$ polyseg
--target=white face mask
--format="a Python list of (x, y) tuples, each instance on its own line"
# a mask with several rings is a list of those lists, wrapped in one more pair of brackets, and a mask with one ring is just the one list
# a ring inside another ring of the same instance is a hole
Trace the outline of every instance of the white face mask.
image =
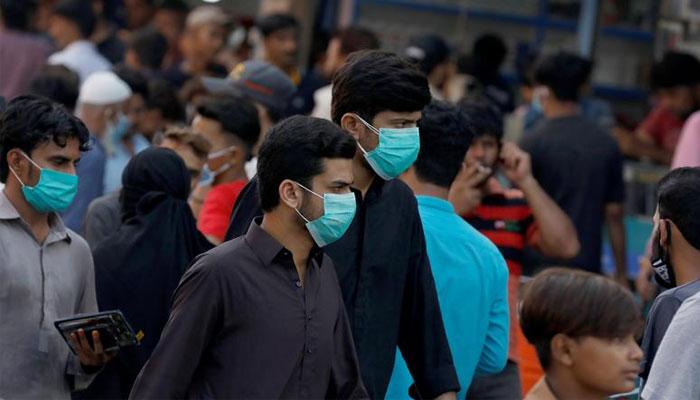
[(229, 147), (215, 152), (209, 153), (207, 157), (209, 161), (210, 160), (213, 160), (223, 156), (235, 150), (237, 146), (229, 146)]

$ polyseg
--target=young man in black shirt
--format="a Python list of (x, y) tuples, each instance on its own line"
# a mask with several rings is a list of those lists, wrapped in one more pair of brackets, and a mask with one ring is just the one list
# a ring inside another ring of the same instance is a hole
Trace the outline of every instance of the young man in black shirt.
[[(454, 398), (459, 385), (446, 337), (415, 198), (411, 190), (396, 177), (411, 165), (419, 153), (419, 138), (416, 126), (423, 108), (431, 100), (427, 78), (408, 61), (391, 53), (376, 51), (361, 51), (351, 55), (346, 63), (333, 77), (332, 119), (358, 141), (358, 150), (353, 161), (353, 191), (356, 197), (357, 213), (347, 232), (341, 239), (325, 248), (335, 264), (354, 337), (363, 380), (371, 398), (383, 398), (391, 376), (397, 344), (416, 383), (410, 390), (424, 398)], [(226, 238), (234, 238), (244, 234), (251, 220), (261, 213), (256, 192), (257, 181), (253, 179), (238, 197)]]
[(570, 261), (554, 260), (539, 260), (541, 265), (568, 265), (597, 273), (601, 273), (602, 226), (607, 225), (616, 265), (615, 278), (620, 283), (627, 286), (623, 203), (622, 156), (613, 137), (597, 125), (580, 114), (578, 99), (591, 67), (590, 62), (572, 54), (562, 52), (544, 58), (535, 69), (535, 102), (540, 103), (546, 119), (524, 137), (520, 147), (531, 155), (533, 175), (540, 185), (571, 219), (576, 227), (581, 249), (578, 255)]
[(353, 180), (352, 159), (355, 153), (355, 141), (329, 121), (299, 116), (288, 119), (275, 127), (260, 150), (259, 193), (264, 216), (253, 220), (246, 234), (198, 257), (181, 281), (173, 297), (170, 317), (155, 350), (134, 384), (131, 398), (361, 398), (369, 397), (362, 384), (349, 324), (333, 262), (318, 248), (341, 237), (355, 216), (355, 198), (349, 187)]

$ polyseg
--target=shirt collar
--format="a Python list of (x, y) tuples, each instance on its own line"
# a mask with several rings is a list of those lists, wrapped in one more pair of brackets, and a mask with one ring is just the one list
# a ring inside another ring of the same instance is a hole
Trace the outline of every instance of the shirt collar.
[[(72, 241), (63, 222), (59, 215), (53, 212), (49, 213), (49, 224), (50, 230), (49, 234), (45, 240), (45, 243), (50, 243), (65, 240), (69, 242)], [(0, 220), (10, 220), (21, 219), (20, 215), (14, 206), (4, 192), (4, 190), (0, 190)], [(22, 220), (25, 225), (27, 223)]]
[[(279, 256), (292, 259), (291, 252), (275, 239), (261, 227), (262, 217), (256, 217), (251, 223), (245, 237), (246, 241), (266, 267), (268, 266)], [(311, 250), (309, 260), (315, 259), (320, 268), (323, 258), (323, 251), (315, 244)]]
[(453, 214), (455, 213), (453, 205), (449, 201), (435, 197), (419, 195), (420, 196), (416, 196), (417, 201), (420, 207), (426, 207), (438, 210), (442, 212)]

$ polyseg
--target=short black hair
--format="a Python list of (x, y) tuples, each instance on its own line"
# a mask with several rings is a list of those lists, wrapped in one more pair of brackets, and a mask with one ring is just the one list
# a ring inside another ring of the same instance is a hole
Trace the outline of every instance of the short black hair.
[(332, 122), (318, 118), (302, 116), (293, 116), (274, 126), (269, 132), (259, 150), (257, 175), (258, 183), (258, 193), (262, 210), (268, 212), (273, 210), (279, 203), (279, 186), (283, 180), (290, 179), (310, 188), (312, 178), (324, 172), (322, 158), (338, 158), (351, 159), (355, 156), (356, 144), (354, 138)]
[(79, 96), (80, 79), (77, 73), (62, 65), (48, 65), (43, 68), (42, 72), (31, 81), (28, 87), (27, 93), (42, 96), (61, 104), (69, 110), (74, 110)]
[(608, 339), (622, 339), (631, 334), (636, 336), (643, 325), (641, 314), (631, 293), (621, 287), (610, 278), (585, 271), (565, 268), (550, 268), (538, 274), (522, 291), (522, 301), (519, 313), (522, 331), (529, 342), (534, 345), (541, 365), (546, 370), (551, 366), (551, 339), (560, 333), (573, 338), (594, 337)]
[(224, 132), (235, 136), (245, 143), (248, 147), (249, 152), (257, 142), (260, 134), (260, 123), (257, 109), (252, 101), (243, 96), (235, 95), (227, 93), (222, 93), (205, 97), (200, 103), (197, 108), (197, 113), (206, 118), (212, 119), (220, 123)]
[(164, 119), (173, 122), (184, 122), (186, 118), (186, 111), (184, 105), (179, 101), (176, 90), (166, 81), (160, 79), (156, 80), (150, 80), (148, 84), (148, 97), (146, 103), (147, 109), (151, 110), (156, 109), (160, 111)]
[(592, 69), (592, 63), (588, 60), (572, 53), (564, 52), (560, 52), (553, 55), (547, 56), (540, 60), (535, 69), (535, 81), (539, 84), (546, 86), (550, 89), (558, 100), (574, 102), (578, 101), (581, 89), (590, 76)]
[(499, 143), (502, 139), (504, 134), (503, 121), (503, 116), (499, 109), (487, 100), (483, 99), (479, 100), (470, 100), (460, 101), (458, 105), (461, 111), (465, 116), (469, 124), (473, 129), (475, 138), (486, 135), (493, 136)]
[(129, 86), (133, 94), (137, 94), (147, 101), (149, 96), (147, 77), (141, 72), (128, 67), (124, 65), (121, 65), (114, 68), (114, 73)]
[(420, 131), (420, 151), (414, 164), (416, 175), (422, 180), (446, 188), (451, 186), (463, 162), (475, 132), (457, 106), (443, 101), (434, 101), (422, 110), (422, 116), (418, 123)]
[(189, 13), (191, 9), (185, 1), (181, 0), (161, 0), (156, 3), (156, 9), (165, 9), (174, 11), (179, 12), (185, 14)]
[(340, 41), (340, 50), (342, 54), (348, 55), (356, 51), (378, 49), (380, 46), (379, 40), (374, 32), (368, 29), (360, 27), (347, 27), (337, 32), (333, 37), (337, 37)]
[(131, 35), (128, 44), (128, 49), (133, 51), (138, 58), (140, 63), (144, 66), (154, 70), (158, 70), (162, 67), (163, 60), (168, 50), (168, 44), (166, 39), (159, 31), (152, 27), (148, 26), (134, 31)]
[(0, 17), (4, 26), (9, 29), (25, 31), (29, 28), (29, 23), (30, 17), (36, 6), (36, 2), (26, 0), (22, 1), (14, 0), (0, 0)]
[(431, 101), (431, 97), (426, 76), (410, 61), (393, 53), (375, 50), (363, 50), (350, 55), (347, 61), (333, 77), (332, 100), (332, 120), (338, 124), (345, 113), (355, 113), (370, 123), (378, 113), (383, 111), (410, 112), (420, 111)]
[(299, 25), (297, 20), (293, 15), (281, 13), (277, 13), (261, 17), (256, 23), (256, 25), (263, 37), (266, 37), (277, 31), (290, 28), (298, 28)]
[(689, 244), (700, 251), (700, 167), (685, 167), (672, 170), (658, 182), (658, 202), (659, 218), (664, 219), (669, 219), (676, 225), (683, 236)]
[(61, 0), (52, 7), (52, 14), (60, 16), (69, 20), (78, 26), (80, 32), (83, 38), (87, 38), (91, 36), (94, 30), (96, 23), (96, 17), (93, 11), (91, 2), (80, 0)]
[(507, 53), (507, 47), (502, 38), (498, 35), (490, 33), (486, 33), (477, 38), (474, 42), (471, 55), (466, 59), (462, 60), (463, 67), (460, 69), (466, 69), (472, 75), (481, 80), (487, 80), (492, 78), (498, 74), (500, 68), (505, 60)]
[(16, 98), (8, 103), (0, 118), (0, 181), (5, 183), (9, 172), (7, 153), (14, 148), (18, 148), (31, 156), (32, 151), (43, 144), (51, 140), (61, 147), (65, 146), (68, 138), (78, 138), (81, 152), (89, 151), (89, 133), (82, 121), (66, 110), (66, 108), (43, 97), (34, 95), (24, 95)]
[(654, 91), (676, 87), (685, 86), (692, 86), (700, 83), (700, 63), (696, 57), (691, 54), (671, 51), (664, 54), (663, 58), (652, 66), (650, 84), (651, 89)]

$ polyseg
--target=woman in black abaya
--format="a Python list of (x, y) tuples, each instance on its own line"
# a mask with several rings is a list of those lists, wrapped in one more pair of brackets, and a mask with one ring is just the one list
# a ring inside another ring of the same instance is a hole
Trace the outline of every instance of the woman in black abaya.
[(121, 204), (122, 222), (119, 229), (99, 243), (93, 251), (96, 275), (96, 287), (99, 310), (121, 310), (136, 333), (142, 337), (140, 346), (121, 349), (119, 355), (98, 375), (86, 394), (93, 398), (127, 398), (135, 379), (156, 345), (169, 314), (171, 296), (190, 263), (197, 255), (210, 249), (212, 245), (197, 231), (195, 219), (187, 202), (190, 190), (190, 177), (183, 160), (171, 150), (162, 148), (150, 148), (134, 156), (127, 166), (122, 176)]

